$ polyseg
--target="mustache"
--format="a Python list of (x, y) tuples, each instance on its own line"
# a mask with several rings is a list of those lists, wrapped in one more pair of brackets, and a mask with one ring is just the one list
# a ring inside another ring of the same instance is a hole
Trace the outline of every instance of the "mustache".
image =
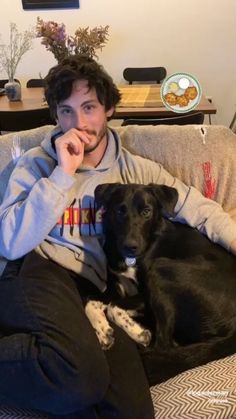
[(78, 128), (76, 129), (80, 132), (82, 132), (89, 135), (95, 135), (96, 137), (97, 134), (95, 130), (84, 129), (80, 129)]

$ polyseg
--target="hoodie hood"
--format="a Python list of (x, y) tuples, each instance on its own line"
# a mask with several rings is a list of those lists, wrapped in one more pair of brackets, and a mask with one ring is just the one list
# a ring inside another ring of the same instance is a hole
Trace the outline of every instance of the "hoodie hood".
[[(95, 168), (91, 168), (91, 166), (87, 167), (82, 164), (78, 170), (78, 172), (89, 171), (91, 174), (91, 171), (104, 171), (110, 169), (119, 158), (121, 153), (121, 143), (120, 139), (117, 134), (114, 130), (108, 127), (107, 130), (108, 142), (105, 154), (99, 164)], [(63, 134), (62, 130), (61, 130), (60, 126), (56, 126), (53, 130), (48, 133), (42, 142), (41, 146), (48, 155), (57, 161), (57, 154), (55, 148), (55, 140)]]

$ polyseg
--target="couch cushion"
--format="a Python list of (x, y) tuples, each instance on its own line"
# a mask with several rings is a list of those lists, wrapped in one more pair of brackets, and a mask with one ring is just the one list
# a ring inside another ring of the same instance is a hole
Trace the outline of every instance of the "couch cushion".
[(45, 413), (35, 410), (26, 409), (6, 406), (4, 405), (5, 406), (0, 406), (0, 419), (49, 419), (49, 416)]
[(155, 413), (155, 417), (159, 419), (181, 419), (198, 418), (231, 419), (236, 418), (236, 354), (223, 359), (206, 364), (206, 365), (189, 370), (165, 382), (151, 388), (152, 398), (154, 403)]
[[(2, 202), (3, 196), (10, 176), (15, 164), (14, 158), (14, 154), (18, 154), (18, 151), (25, 151), (37, 145), (41, 142), (45, 135), (53, 126), (46, 125), (35, 129), (23, 131), (16, 133), (11, 133), (0, 136), (0, 199), (0, 203)], [(20, 149), (17, 150), (16, 143), (19, 142)]]
[(159, 126), (128, 126), (116, 129), (121, 133), (123, 144), (132, 152), (161, 163), (170, 173), (184, 181), (186, 184), (194, 186), (203, 193), (203, 195), (215, 200), (222, 205), (226, 211), (236, 208), (236, 136), (229, 128), (222, 126), (209, 126), (197, 125), (171, 126), (161, 125)]

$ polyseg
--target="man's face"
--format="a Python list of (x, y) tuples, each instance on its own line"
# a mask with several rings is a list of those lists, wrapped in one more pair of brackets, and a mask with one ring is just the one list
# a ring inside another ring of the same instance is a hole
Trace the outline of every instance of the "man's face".
[(89, 140), (89, 144), (85, 144), (85, 153), (95, 150), (100, 143), (106, 136), (107, 122), (107, 118), (113, 114), (114, 108), (106, 111), (104, 106), (98, 100), (95, 88), (88, 89), (87, 80), (79, 80), (74, 83), (72, 93), (70, 97), (60, 102), (57, 106), (57, 120), (63, 132), (67, 132), (70, 128), (75, 128), (84, 132)]

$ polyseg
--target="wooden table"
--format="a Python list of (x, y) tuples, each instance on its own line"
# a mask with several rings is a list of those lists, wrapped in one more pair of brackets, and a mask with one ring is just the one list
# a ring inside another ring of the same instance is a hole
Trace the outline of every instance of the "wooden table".
[(25, 130), (35, 128), (40, 126), (50, 124), (54, 124), (50, 114), (48, 106), (43, 103), (44, 92), (42, 88), (22, 88), (22, 100), (13, 102), (8, 100), (8, 98), (4, 95), (0, 97), (0, 132), (11, 132)]
[[(122, 94), (122, 99), (116, 109), (115, 118), (140, 117), (161, 117), (177, 115), (165, 107), (160, 98), (160, 85), (119, 85), (118, 87)], [(22, 101), (16, 102), (10, 102), (5, 95), (0, 96), (0, 111), (6, 111), (29, 110), (42, 108), (43, 106), (47, 106), (43, 101), (43, 97), (44, 93), (42, 88), (22, 88)], [(209, 102), (203, 95), (200, 102), (194, 111), (202, 111), (205, 114), (216, 114), (216, 109), (213, 103)]]
[(43, 106), (43, 101), (44, 93), (43, 88), (22, 88), (22, 100), (20, 101), (13, 102), (9, 101), (5, 94), (1, 96), (0, 97), (0, 111), (20, 111), (37, 109), (41, 108), (46, 105), (44, 104)]
[[(160, 94), (160, 85), (157, 84), (153, 85), (142, 85), (135, 84), (131, 85), (119, 85), (118, 87), (122, 95), (122, 98), (116, 109), (116, 113), (115, 118), (140, 117), (162, 117), (178, 115), (176, 113), (166, 108), (161, 99)], [(198, 111), (207, 114), (216, 114), (216, 109), (213, 103), (210, 103), (204, 95), (202, 95), (199, 105), (190, 113)]]

